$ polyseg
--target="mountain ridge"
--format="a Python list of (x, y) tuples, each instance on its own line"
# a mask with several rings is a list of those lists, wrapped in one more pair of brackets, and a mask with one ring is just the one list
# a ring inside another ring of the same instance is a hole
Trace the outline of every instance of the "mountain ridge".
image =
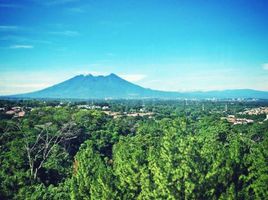
[(137, 85), (126, 80), (113, 73), (106, 76), (101, 75), (97, 76), (93, 76), (92, 74), (83, 75), (81, 74), (73, 77), (64, 81), (41, 90), (36, 91), (22, 94), (18, 94), (6, 96), (12, 98), (17, 98), (56, 99), (126, 99), (154, 98), (172, 99), (181, 98), (198, 99), (215, 98), (219, 99), (236, 98), (247, 98), (268, 99), (268, 91), (261, 91), (249, 89), (240, 89), (217, 91), (218, 90), (210, 91), (180, 92), (165, 91), (155, 90)]

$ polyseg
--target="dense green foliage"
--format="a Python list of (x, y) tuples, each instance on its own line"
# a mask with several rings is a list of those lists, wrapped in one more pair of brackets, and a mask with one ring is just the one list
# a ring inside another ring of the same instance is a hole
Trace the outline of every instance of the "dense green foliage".
[[(215, 110), (224, 109), (225, 103), (219, 103), (207, 102), (188, 105), (169, 102), (154, 102), (146, 105), (145, 108), (156, 113), (154, 117), (129, 117), (113, 118), (98, 110), (90, 110), (80, 109), (72, 105), (64, 105), (60, 107), (53, 105), (49, 106), (39, 102), (28, 102), (26, 106), (34, 106), (33, 110), (26, 113), (23, 118), (9, 118), (3, 117), (0, 122), (0, 199), (108, 199), (229, 199), (267, 199), (268, 193), (268, 122), (234, 126), (225, 121), (220, 119), (221, 115), (217, 112), (209, 112), (208, 108)], [(115, 102), (110, 105), (112, 110), (124, 112), (131, 110), (138, 110), (144, 106), (139, 103), (127, 102)], [(230, 104), (231, 114), (236, 110), (241, 111), (244, 105), (236, 104)], [(14, 106), (14, 102), (4, 102), (5, 105)], [(202, 110), (202, 103), (207, 110)]]

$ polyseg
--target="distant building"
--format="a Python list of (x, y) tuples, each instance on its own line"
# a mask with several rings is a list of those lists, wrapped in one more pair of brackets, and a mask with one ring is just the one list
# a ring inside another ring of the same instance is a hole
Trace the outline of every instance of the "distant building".
[(14, 115), (15, 113), (15, 111), (11, 110), (10, 110), (5, 113), (8, 115)]
[(237, 118), (233, 115), (228, 115), (227, 117), (223, 117), (220, 119), (224, 119), (228, 121), (228, 122), (234, 124), (232, 125), (247, 124), (254, 123), (254, 120), (250, 119), (242, 118)]
[(18, 112), (22, 110), (22, 108), (18, 106), (14, 107), (12, 107), (12, 110), (16, 112)]
[(255, 115), (264, 114), (268, 114), (268, 107), (257, 107), (259, 108), (255, 108), (247, 110), (243, 112), (238, 113), (240, 114), (242, 114)]
[(109, 110), (109, 106), (104, 106), (103, 105), (102, 110)]
[(16, 106), (17, 107), (12, 107), (11, 110), (7, 111), (6, 114), (9, 115), (13, 115), (13, 117), (24, 117), (25, 116), (25, 112), (22, 107)]
[(93, 106), (85, 105), (78, 105), (77, 107), (80, 109), (101, 109), (101, 107), (99, 106), (91, 105)]
[(247, 124), (255, 122), (254, 121), (254, 120), (243, 118), (237, 118), (235, 122), (234, 121), (234, 125), (239, 124)]
[(16, 114), (18, 115), (16, 116), (20, 117), (24, 117), (25, 113), (25, 111), (22, 111)]

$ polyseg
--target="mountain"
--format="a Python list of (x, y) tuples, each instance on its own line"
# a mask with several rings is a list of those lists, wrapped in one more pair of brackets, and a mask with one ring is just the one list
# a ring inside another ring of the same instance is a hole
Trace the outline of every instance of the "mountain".
[(178, 92), (171, 92), (154, 90), (142, 87), (127, 81), (112, 73), (111, 75), (105, 76), (81, 75), (76, 76), (70, 79), (39, 91), (28, 93), (8, 96), (14, 98), (34, 98), (41, 99), (39, 98), (73, 99), (102, 99), (106, 98), (117, 99), (128, 99), (151, 98), (166, 98), (170, 99), (181, 98), (199, 99), (212, 98), (222, 99), (231, 98), (249, 98), (268, 99), (268, 92), (263, 91), (251, 90), (247, 89), (233, 90), (216, 91), (202, 92), (186, 92), (182, 93)]
[(88, 75), (79, 75), (72, 78), (63, 82), (44, 89), (39, 91), (24, 94), (12, 95), (12, 97), (21, 98), (57, 98), (64, 99), (99, 99), (110, 98), (112, 99), (129, 98), (135, 99), (140, 98), (175, 98), (179, 96), (179, 93), (173, 92), (166, 92), (153, 90), (142, 87), (129, 82), (112, 73), (107, 76), (94, 76), (90, 74)]

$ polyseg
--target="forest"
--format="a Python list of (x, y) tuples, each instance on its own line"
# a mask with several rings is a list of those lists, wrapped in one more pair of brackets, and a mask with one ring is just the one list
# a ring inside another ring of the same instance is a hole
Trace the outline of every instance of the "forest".
[[(138, 199), (150, 200), (155, 199), (213, 199), (267, 199), (268, 195), (268, 122), (263, 114), (254, 116), (254, 123), (235, 125), (222, 118), (228, 115), (236, 115), (248, 108), (268, 106), (268, 102), (210, 101), (163, 101), (153, 100), (141, 101), (127, 100), (91, 102), (79, 102), (37, 101), (30, 100), (18, 101), (1, 100), (0, 105), (1, 110), (0, 117), (0, 199), (44, 200), (63, 199), (81, 200), (87, 199), (106, 200), (121, 199), (125, 200)], [(17, 117), (6, 112), (14, 107), (25, 111), (25, 115)], [(154, 113), (144, 116), (130, 116), (126, 113), (142, 113)], [(121, 115), (113, 115), (103, 111), (105, 109)]]

